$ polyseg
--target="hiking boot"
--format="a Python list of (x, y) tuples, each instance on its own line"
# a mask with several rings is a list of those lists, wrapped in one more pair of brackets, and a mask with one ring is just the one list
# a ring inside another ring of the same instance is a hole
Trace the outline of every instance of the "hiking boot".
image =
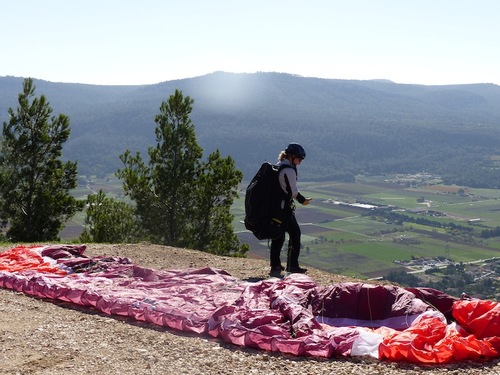
[(272, 267), (270, 273), (268, 274), (272, 277), (278, 277), (278, 278), (282, 277), (281, 271), (282, 273), (283, 267), (281, 266), (277, 266), (279, 267)]
[(291, 267), (287, 269), (287, 272), (292, 273), (301, 273), (303, 274), (307, 272), (307, 270), (308, 269), (297, 266), (299, 267)]

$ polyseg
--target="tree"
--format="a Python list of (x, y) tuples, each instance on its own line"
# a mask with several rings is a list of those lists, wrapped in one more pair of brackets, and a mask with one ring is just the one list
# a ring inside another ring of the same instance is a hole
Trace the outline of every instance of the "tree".
[(18, 107), (16, 111), (11, 108), (7, 109), (10, 116), (9, 123), (3, 122), (3, 138), (1, 143), (0, 166), (0, 214), (4, 226), (9, 225), (7, 236), (13, 241), (24, 241), (28, 242), (57, 240), (64, 223), (78, 211), (82, 209), (84, 203), (71, 196), (69, 192), (77, 186), (77, 163), (69, 161), (63, 163), (61, 160), (63, 143), (67, 140), (70, 134), (70, 125), (69, 118), (62, 114), (51, 116), (52, 109), (44, 96), (35, 97), (35, 87), (32, 79), (28, 78), (23, 81), (23, 91), (18, 97)]
[(177, 90), (160, 107), (160, 112), (155, 119), (157, 126), (155, 130), (157, 145), (148, 149), (149, 161), (146, 165), (139, 152), (134, 155), (128, 150), (119, 157), (124, 165), (124, 169), (118, 169), (117, 176), (123, 180), (124, 191), (136, 204), (137, 213), (144, 228), (148, 233), (151, 241), (177, 247), (188, 247), (213, 253), (242, 255), (248, 250), (248, 246), (240, 246), (239, 241), (233, 230), (230, 208), (237, 194), (237, 187), (242, 179), (242, 172), (234, 168), (235, 162), (231, 157), (221, 158), (219, 151), (210, 154), (205, 162), (201, 161), (204, 152), (197, 142), (194, 126), (189, 116), (192, 110), (193, 100), (188, 96), (184, 97), (181, 91)]
[[(223, 255), (232, 252), (236, 255), (242, 255), (238, 239), (235, 235), (232, 223), (233, 216), (230, 212), (230, 208), (238, 195), (236, 189), (242, 178), (241, 172), (235, 170), (234, 160), (230, 157), (222, 158), (217, 150), (208, 156), (208, 160), (200, 165), (200, 171), (194, 184), (196, 188), (195, 195), (197, 197), (194, 208), (194, 220), (190, 229), (189, 237), (194, 248), (217, 254)], [(247, 252), (249, 247), (244, 247), (243, 253)]]
[(85, 223), (88, 227), (86, 227), (80, 237), (80, 241), (84, 242), (111, 243), (134, 243), (142, 238), (140, 229), (135, 217), (135, 212), (133, 208), (126, 203), (107, 197), (102, 189), (96, 194), (88, 195)]

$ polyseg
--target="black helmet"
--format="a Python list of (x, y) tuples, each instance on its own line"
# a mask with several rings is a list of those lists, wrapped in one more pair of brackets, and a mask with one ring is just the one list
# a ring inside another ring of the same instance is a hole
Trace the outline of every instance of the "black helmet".
[(294, 155), (302, 159), (304, 159), (306, 155), (304, 148), (299, 144), (297, 143), (290, 143), (285, 150), (286, 153), (289, 154)]

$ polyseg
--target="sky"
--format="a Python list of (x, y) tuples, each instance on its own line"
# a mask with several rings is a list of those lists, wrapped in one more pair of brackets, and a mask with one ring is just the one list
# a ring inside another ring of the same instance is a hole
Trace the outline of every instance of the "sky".
[(0, 76), (30, 77), (49, 81), (109, 85), (141, 85), (200, 76), (217, 71), (240, 73), (279, 72), (309, 77), (356, 80), (387, 79), (397, 83), (432, 85), (483, 83), (500, 84), (500, 0), (284, 0), (43, 0), (0, 0)]

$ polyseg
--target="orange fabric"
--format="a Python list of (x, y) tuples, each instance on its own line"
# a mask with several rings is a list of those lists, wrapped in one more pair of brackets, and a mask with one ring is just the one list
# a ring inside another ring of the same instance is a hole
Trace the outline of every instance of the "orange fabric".
[(479, 338), (492, 338), (500, 336), (500, 303), (488, 300), (465, 300), (455, 302), (453, 306), (453, 316), (459, 324), (472, 334)]
[(498, 356), (499, 352), (489, 340), (481, 340), (452, 324), (448, 325), (437, 317), (427, 316), (413, 326), (401, 332), (389, 329), (384, 327), (376, 331), (385, 337), (379, 347), (379, 353), (380, 359), (385, 359), (397, 361), (409, 361), (414, 363), (437, 364), (468, 359), (478, 359)]
[(54, 265), (51, 264), (43, 259), (34, 249), (40, 246), (18, 246), (18, 247), (11, 249), (0, 254), (0, 271), (15, 272), (19, 272), (27, 270), (32, 270), (45, 273), (67, 274), (67, 272)]

